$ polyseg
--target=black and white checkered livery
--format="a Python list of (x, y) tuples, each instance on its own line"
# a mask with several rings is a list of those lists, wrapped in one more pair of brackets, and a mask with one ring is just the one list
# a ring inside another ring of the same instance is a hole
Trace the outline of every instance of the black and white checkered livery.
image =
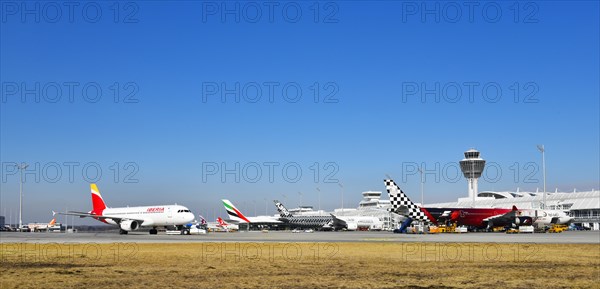
[(391, 207), (389, 210), (392, 212), (402, 214), (399, 212), (405, 208), (407, 212), (406, 215), (415, 221), (423, 221), (433, 223), (426, 213), (410, 200), (396, 184), (393, 180), (389, 179), (385, 179), (384, 182), (390, 199)]

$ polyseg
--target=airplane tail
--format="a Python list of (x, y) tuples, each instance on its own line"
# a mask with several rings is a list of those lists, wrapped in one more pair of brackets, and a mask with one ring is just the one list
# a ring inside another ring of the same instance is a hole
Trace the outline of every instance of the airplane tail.
[(406, 216), (410, 218), (415, 221), (423, 221), (435, 224), (435, 218), (424, 208), (422, 208), (413, 203), (408, 197), (397, 185), (392, 179), (385, 179), (384, 181), (390, 200), (392, 208), (388, 209), (392, 212), (397, 212), (404, 208), (408, 210), (407, 211)]
[(101, 215), (102, 215), (102, 213), (106, 207), (105, 203), (100, 194), (100, 192), (96, 184), (92, 183), (93, 184), (90, 184), (91, 191), (91, 195), (93, 208), (91, 212), (92, 214)]
[(200, 220), (200, 224), (202, 225), (206, 225), (207, 223), (205, 219), (202, 215), (199, 215)]
[(217, 218), (217, 222), (218, 222), (220, 226), (224, 227), (227, 226), (227, 225), (221, 217), (219, 217)]
[(53, 227), (54, 226), (56, 222), (56, 218), (54, 218), (48, 223), (47, 227), (48, 225), (48, 229), (50, 227)]
[(251, 223), (229, 200), (224, 199), (222, 201), (225, 208), (227, 212), (231, 219), (241, 222)]
[(285, 218), (288, 217), (292, 217), (292, 214), (286, 209), (284, 205), (277, 200), (274, 200), (275, 206), (276, 206), (278, 211), (280, 214), (280, 216)]

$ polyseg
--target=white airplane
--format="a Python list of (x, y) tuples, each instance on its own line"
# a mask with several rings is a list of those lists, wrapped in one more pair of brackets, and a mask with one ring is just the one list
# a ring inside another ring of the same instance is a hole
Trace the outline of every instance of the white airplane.
[(276, 200), (274, 200), (275, 205), (281, 217), (280, 220), (284, 221), (292, 227), (310, 227), (322, 229), (336, 229), (357, 230), (360, 228), (367, 228), (370, 230), (381, 230), (383, 227), (383, 222), (378, 219), (380, 218), (369, 216), (359, 216), (355, 215), (351, 216), (337, 216), (333, 214), (318, 216), (295, 216), (291, 214), (283, 204)]
[(217, 222), (209, 222), (208, 224), (208, 228), (216, 232), (223, 232), (238, 231), (239, 229), (239, 225), (237, 224), (231, 223), (227, 223), (220, 217), (218, 217), (216, 221)]
[(336, 216), (332, 214), (334, 220), (334, 224), (337, 225), (338, 223), (345, 227), (348, 230), (357, 230), (360, 228), (368, 228), (368, 230), (383, 230), (383, 222), (379, 218), (371, 216)]
[(281, 224), (284, 223), (277, 218), (269, 216), (246, 217), (228, 200), (223, 198), (222, 202), (228, 214), (232, 221), (239, 223), (267, 224)]
[(56, 218), (54, 218), (48, 223), (32, 223), (28, 224), (28, 226), (31, 230), (33, 232), (49, 231), (49, 229), (54, 227), (56, 223)]
[(217, 226), (223, 229), (228, 232), (230, 230), (239, 230), (239, 226), (235, 224), (229, 224), (224, 221), (221, 217), (218, 217), (217, 220), (218, 224)]
[(184, 226), (194, 220), (194, 216), (188, 208), (178, 205), (167, 205), (149, 206), (131, 207), (107, 208), (102, 198), (96, 184), (90, 184), (93, 209), (87, 213), (71, 211), (64, 213), (58, 213), (64, 215), (72, 215), (82, 217), (90, 217), (105, 223), (119, 226), (120, 230), (120, 234), (126, 234), (131, 231), (139, 229), (141, 227), (152, 227), (149, 234), (157, 234), (157, 227), (162, 226), (173, 226), (180, 230), (182, 234), (189, 234), (189, 230)]
[(536, 227), (541, 228), (548, 227), (554, 224), (568, 224), (572, 222), (574, 218), (569, 216), (567, 212), (559, 210), (542, 210), (524, 209), (523, 212), (534, 218), (534, 223), (533, 223)]

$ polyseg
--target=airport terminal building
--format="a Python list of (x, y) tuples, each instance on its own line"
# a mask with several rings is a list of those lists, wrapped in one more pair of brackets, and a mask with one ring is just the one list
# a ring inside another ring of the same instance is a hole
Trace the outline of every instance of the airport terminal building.
[(391, 207), (390, 199), (381, 199), (382, 191), (366, 191), (362, 193), (363, 199), (359, 202), (359, 206), (355, 208), (334, 209), (334, 214), (337, 216), (355, 216), (376, 217), (383, 222), (383, 230), (392, 230), (398, 227), (403, 218), (402, 216), (389, 212), (387, 209)]

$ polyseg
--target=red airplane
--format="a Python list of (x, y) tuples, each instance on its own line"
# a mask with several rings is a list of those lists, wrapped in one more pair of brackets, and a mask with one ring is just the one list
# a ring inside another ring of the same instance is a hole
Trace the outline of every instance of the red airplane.
[(423, 208), (418, 206), (411, 201), (396, 184), (393, 180), (387, 178), (384, 182), (390, 198), (391, 206), (390, 211), (403, 215), (415, 221), (421, 221), (435, 225), (441, 222), (450, 222), (455, 223), (460, 226), (470, 226), (480, 228), (489, 228), (497, 226), (526, 225), (532, 225), (533, 219), (528, 216), (521, 216), (521, 212), (514, 205), (511, 209), (501, 208)]

